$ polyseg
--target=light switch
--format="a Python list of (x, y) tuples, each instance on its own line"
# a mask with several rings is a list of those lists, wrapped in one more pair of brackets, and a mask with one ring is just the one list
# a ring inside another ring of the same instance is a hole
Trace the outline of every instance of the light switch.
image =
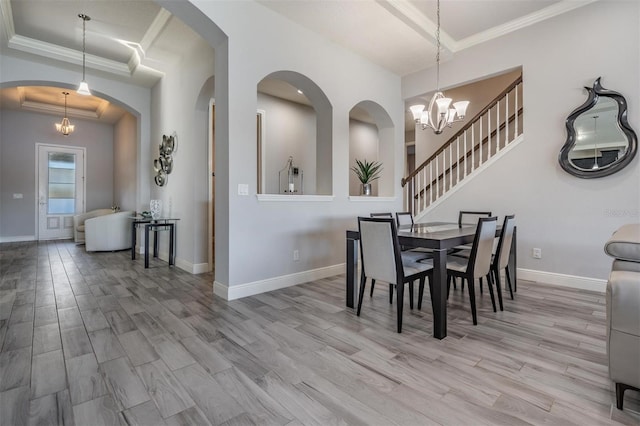
[(23, 194), (21, 193), (14, 193), (13, 195), (13, 199), (23, 199)]
[(238, 184), (238, 195), (241, 195), (245, 196), (249, 195), (249, 188), (248, 184)]

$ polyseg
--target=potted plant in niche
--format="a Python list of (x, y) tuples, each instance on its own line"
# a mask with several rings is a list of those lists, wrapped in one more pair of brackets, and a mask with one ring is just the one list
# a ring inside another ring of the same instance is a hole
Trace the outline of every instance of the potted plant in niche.
[(351, 168), (351, 169), (356, 175), (362, 184), (362, 194), (367, 196), (371, 195), (371, 182), (379, 178), (382, 170), (382, 165), (379, 161), (368, 162), (365, 158), (364, 162), (357, 159), (355, 159), (356, 165)]

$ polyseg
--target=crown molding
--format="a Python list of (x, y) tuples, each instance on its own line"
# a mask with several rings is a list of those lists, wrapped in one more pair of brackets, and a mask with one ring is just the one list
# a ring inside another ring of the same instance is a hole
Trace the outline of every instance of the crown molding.
[(13, 21), (13, 14), (10, 2), (10, 0), (0, 0), (0, 9), (1, 19), (7, 40), (10, 40), (15, 34), (15, 29)]
[(502, 36), (540, 22), (554, 17), (595, 2), (599, 0), (563, 0), (563, 1), (506, 23), (481, 32), (460, 40), (453, 45), (452, 51), (455, 52), (471, 47)]
[[(65, 110), (63, 106), (55, 105), (32, 101), (22, 101), (21, 104), (22, 109), (31, 111), (63, 116), (65, 114)], [(67, 117), (72, 117), (90, 119), (97, 119), (101, 116), (95, 111), (72, 108), (67, 107)]]
[[(148, 29), (140, 44), (122, 42), (132, 49), (132, 53), (127, 64), (89, 54), (85, 55), (87, 68), (122, 77), (128, 77), (137, 76), (147, 85), (151, 86), (161, 78), (164, 73), (151, 67), (142, 64), (145, 57), (145, 49), (149, 49), (161, 33), (171, 18), (171, 14), (166, 9), (161, 9)], [(76, 65), (82, 66), (82, 52), (46, 42), (26, 37), (16, 34), (10, 0), (0, 0), (0, 20), (6, 36), (8, 48)]]
[[(376, 0), (379, 5), (386, 9), (404, 23), (413, 29), (424, 38), (433, 43), (436, 43), (436, 38), (437, 24), (432, 21), (428, 18), (408, 0)], [(452, 51), (456, 44), (455, 40), (440, 28), (440, 34), (441, 48)]]
[[(563, 0), (563, 1), (506, 23), (475, 34), (457, 41), (441, 29), (441, 44), (443, 48), (453, 53), (466, 49), (475, 45), (483, 43), (510, 33), (592, 3), (599, 0)], [(408, 0), (376, 0), (378, 4), (409, 26), (426, 39), (434, 43), (436, 42), (435, 35), (438, 26), (428, 18)]]
[[(76, 50), (18, 35), (14, 35), (8, 42), (8, 47), (17, 50), (77, 65), (82, 66), (82, 53)], [(102, 58), (94, 55), (86, 54), (86, 67), (105, 72), (122, 76), (129, 76), (131, 73), (127, 65), (115, 61)]]

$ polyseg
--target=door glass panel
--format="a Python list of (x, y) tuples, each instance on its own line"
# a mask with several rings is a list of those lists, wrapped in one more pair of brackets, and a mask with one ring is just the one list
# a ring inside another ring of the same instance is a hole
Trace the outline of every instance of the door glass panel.
[(49, 178), (48, 193), (48, 214), (70, 214), (75, 213), (75, 198), (76, 190), (75, 181), (76, 155), (68, 153), (48, 153), (48, 174)]

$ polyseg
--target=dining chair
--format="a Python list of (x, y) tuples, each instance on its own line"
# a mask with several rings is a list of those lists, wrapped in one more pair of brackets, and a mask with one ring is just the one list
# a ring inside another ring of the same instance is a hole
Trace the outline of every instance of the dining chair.
[(410, 298), (410, 308), (413, 308), (413, 282), (419, 279), (420, 295), (424, 289), (425, 279), (429, 277), (429, 285), (431, 290), (431, 277), (433, 270), (433, 264), (429, 262), (418, 262), (402, 256), (397, 235), (397, 228), (393, 218), (373, 218), (359, 217), (358, 222), (360, 237), (360, 247), (362, 270), (357, 311), (357, 316), (360, 316), (364, 292), (367, 278), (378, 280), (389, 283), (391, 292), (395, 286), (397, 305), (397, 330), (399, 334), (402, 329), (402, 320), (404, 296), (404, 284), (409, 284)]
[[(411, 250), (400, 247), (403, 252), (403, 259), (410, 261), (417, 261), (425, 259), (431, 256), (429, 253), (419, 249), (415, 250)], [(393, 214), (390, 212), (383, 212), (381, 213), (371, 213), (370, 217), (374, 217), (393, 218)], [(389, 287), (389, 303), (392, 304), (393, 300), (393, 287), (391, 284)], [(372, 297), (375, 286), (375, 279), (372, 279), (372, 282), (370, 292), (370, 297)], [(413, 219), (411, 217), (411, 224), (413, 223)], [(410, 215), (412, 213), (407, 213)]]
[(478, 218), (483, 217), (492, 217), (492, 211), (459, 211), (458, 224), (460, 228), (464, 225), (473, 225), (477, 224)]
[(511, 298), (513, 300), (513, 293), (509, 269), (508, 264), (510, 255), (515, 224), (515, 215), (508, 215), (505, 216), (498, 243), (495, 254), (492, 256), (491, 271), (494, 277), (498, 294), (498, 298), (501, 312), (503, 309), (503, 304), (500, 277), (500, 272), (503, 268), (505, 271), (505, 277), (508, 284)]
[[(515, 215), (507, 215), (504, 219), (497, 245), (491, 261), (491, 269), (498, 294), (500, 309), (503, 310), (503, 306), (500, 275), (500, 271), (504, 268), (507, 285), (508, 283), (511, 298), (513, 301), (513, 291), (510, 273), (508, 266), (512, 243), (513, 235), (515, 227)], [(463, 250), (454, 254), (454, 256), (469, 258), (470, 254), (470, 250)], [(482, 295), (482, 280), (480, 280), (480, 289)]]
[(396, 222), (398, 227), (403, 226), (409, 226), (414, 224), (414, 221), (413, 216), (411, 212), (397, 212), (395, 213), (396, 217)]
[[(458, 218), (458, 227), (461, 228), (465, 225), (476, 225), (479, 218), (484, 217), (492, 217), (492, 211), (468, 211), (460, 210)], [(463, 245), (457, 246), (451, 249), (451, 254), (468, 257), (471, 248), (471, 244), (465, 244)], [(456, 281), (457, 280), (453, 279), (454, 290), (456, 287)], [(461, 289), (464, 290), (464, 281), (461, 285)], [(482, 282), (480, 287), (481, 295), (482, 293)]]
[[(447, 264), (448, 283), (457, 277), (462, 278), (463, 282), (466, 280), (468, 289), (473, 320), (473, 324), (477, 326), (477, 318), (474, 283), (476, 279), (487, 278), (493, 309), (496, 313), (495, 297), (493, 291), (491, 272), (491, 259), (497, 224), (497, 217), (479, 218), (470, 253), (469, 258), (454, 256), (448, 257)], [(449, 284), (447, 290), (449, 293)], [(421, 302), (419, 299), (419, 306)]]

